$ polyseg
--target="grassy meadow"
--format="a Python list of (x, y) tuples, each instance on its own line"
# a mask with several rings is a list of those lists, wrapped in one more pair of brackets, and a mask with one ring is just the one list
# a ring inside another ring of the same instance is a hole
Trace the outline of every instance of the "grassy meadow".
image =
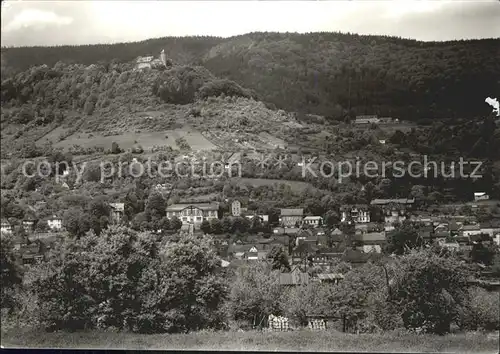
[(174, 140), (184, 137), (193, 150), (211, 150), (217, 147), (206, 139), (202, 134), (197, 131), (189, 129), (176, 129), (157, 132), (126, 132), (115, 135), (104, 136), (98, 133), (88, 134), (90, 133), (76, 133), (68, 137), (64, 140), (56, 143), (54, 146), (58, 148), (68, 149), (75, 144), (79, 145), (85, 148), (100, 147), (107, 149), (111, 148), (112, 142), (116, 142), (122, 149), (131, 149), (136, 143), (142, 146), (144, 150), (149, 150), (154, 146), (170, 146), (175, 149), (179, 149)]
[(205, 331), (187, 334), (158, 334), (154, 335), (95, 331), (68, 333), (62, 332), (48, 333), (27, 329), (12, 329), (7, 331), (2, 331), (2, 346), (6, 348), (19, 347), (42, 348), (84, 348), (125, 349), (156, 349), (219, 350), (286, 351), (352, 351), (361, 352), (365, 351), (396, 352), (456, 352), (479, 353), (498, 353), (499, 343), (498, 334), (467, 333), (451, 334), (444, 336), (430, 335), (404, 334), (393, 332), (382, 334), (349, 334), (332, 331), (316, 331), (304, 330), (288, 332), (261, 332), (257, 331), (241, 332), (230, 331), (226, 332), (211, 332)]

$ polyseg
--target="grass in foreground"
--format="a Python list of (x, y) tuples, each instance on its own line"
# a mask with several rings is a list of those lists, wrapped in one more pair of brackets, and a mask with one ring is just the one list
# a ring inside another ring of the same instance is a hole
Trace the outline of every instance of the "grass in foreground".
[(46, 333), (42, 331), (23, 329), (14, 329), (7, 331), (2, 331), (2, 347), (72, 348), (147, 349), (230, 350), (252, 350), (321, 351), (365, 351), (404, 352), (451, 352), (498, 353), (499, 347), (499, 340), (497, 336), (491, 334), (471, 333), (451, 334), (443, 336), (389, 333), (383, 334), (364, 334), (358, 335), (329, 331), (317, 332), (306, 330), (290, 332), (200, 332), (188, 334), (162, 334), (152, 335), (95, 331), (68, 333), (64, 332)]

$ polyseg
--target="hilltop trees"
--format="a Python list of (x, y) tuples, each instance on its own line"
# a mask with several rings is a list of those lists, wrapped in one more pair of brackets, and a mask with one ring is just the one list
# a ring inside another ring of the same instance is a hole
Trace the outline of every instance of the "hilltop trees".
[[(109, 97), (88, 98), (103, 92), (92, 92), (94, 88), (115, 88), (142, 74), (120, 75), (132, 69), (128, 62), (148, 52), (153, 53), (163, 46), (170, 48), (168, 55), (178, 66), (155, 72), (161, 76), (148, 82), (148, 90), (165, 102), (180, 104), (192, 103), (198, 91), (201, 97), (223, 94), (249, 96), (246, 89), (241, 90), (239, 85), (253, 90), (279, 108), (323, 115), (335, 120), (358, 114), (375, 114), (413, 119), (472, 117), (489, 113), (483, 99), (493, 92), (498, 92), (498, 69), (494, 54), (498, 43), (497, 39), (451, 42), (420, 42), (385, 36), (369, 36), (339, 33), (279, 34), (254, 33), (236, 38), (224, 39), (208, 37), (162, 38), (144, 42), (110, 45), (39, 48), (8, 48), (3, 51), (5, 73), (10, 73), (2, 83), (2, 104), (15, 102), (25, 103), (43, 91), (46, 102), (53, 101), (56, 106), (74, 106), (84, 109), (87, 113), (104, 106)], [(68, 79), (68, 73), (75, 75), (78, 69), (87, 69), (82, 81)], [(186, 67), (190, 64), (203, 65), (222, 79), (214, 81), (212, 75), (202, 67)], [(474, 75), (468, 75), (468, 67), (476, 68)], [(224, 46), (211, 50), (222, 41), (226, 42)], [(480, 67), (475, 64), (479, 58), (483, 61)], [(458, 102), (455, 97), (468, 97)], [(485, 146), (478, 146), (478, 150), (485, 151)], [(58, 84), (47, 85), (50, 80)], [(31, 67), (43, 64), (48, 66)], [(252, 45), (242, 44), (250, 41)]]

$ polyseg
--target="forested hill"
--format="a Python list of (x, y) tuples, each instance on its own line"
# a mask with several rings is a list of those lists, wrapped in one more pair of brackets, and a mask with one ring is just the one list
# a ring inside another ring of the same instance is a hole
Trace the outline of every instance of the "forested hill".
[(193, 37), (153, 39), (141, 42), (109, 45), (69, 46), (46, 48), (39, 47), (2, 49), (2, 67), (11, 70), (23, 70), (32, 65), (46, 64), (52, 66), (58, 61), (74, 62), (86, 64), (115, 60), (120, 62), (133, 60), (140, 55), (154, 55), (164, 48), (170, 58), (182, 64), (196, 64), (205, 66), (215, 75), (233, 80), (244, 86), (256, 91), (263, 100), (290, 111), (301, 111), (329, 116), (333, 119), (342, 119), (350, 106), (352, 114), (376, 114), (403, 119), (471, 118), (485, 116), (491, 112), (491, 107), (484, 103), (486, 97), (499, 97), (500, 90), (500, 39), (492, 39), (446, 42), (422, 42), (386, 36), (366, 36), (336, 33), (315, 33), (305, 34), (283, 33), (253, 33), (225, 39), (212, 37)]

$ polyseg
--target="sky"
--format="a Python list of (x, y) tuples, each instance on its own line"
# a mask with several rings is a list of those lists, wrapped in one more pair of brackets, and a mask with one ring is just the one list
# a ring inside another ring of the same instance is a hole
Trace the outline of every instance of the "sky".
[(500, 38), (500, 0), (444, 1), (440, 0), (426, 1), (395, 0), (379, 1), (372, 0), (356, 1), (197, 1), (107, 1), (101, 0), (87, 1), (77, 0), (55, 1), (7, 0), (2, 2), (1, 21), (1, 34), (2, 46), (13, 46), (87, 44), (139, 41), (144, 39), (171, 36), (206, 35), (228, 37), (257, 31), (294, 32), (338, 31), (364, 34), (389, 35), (426, 41), (439, 41), (461, 39)]

